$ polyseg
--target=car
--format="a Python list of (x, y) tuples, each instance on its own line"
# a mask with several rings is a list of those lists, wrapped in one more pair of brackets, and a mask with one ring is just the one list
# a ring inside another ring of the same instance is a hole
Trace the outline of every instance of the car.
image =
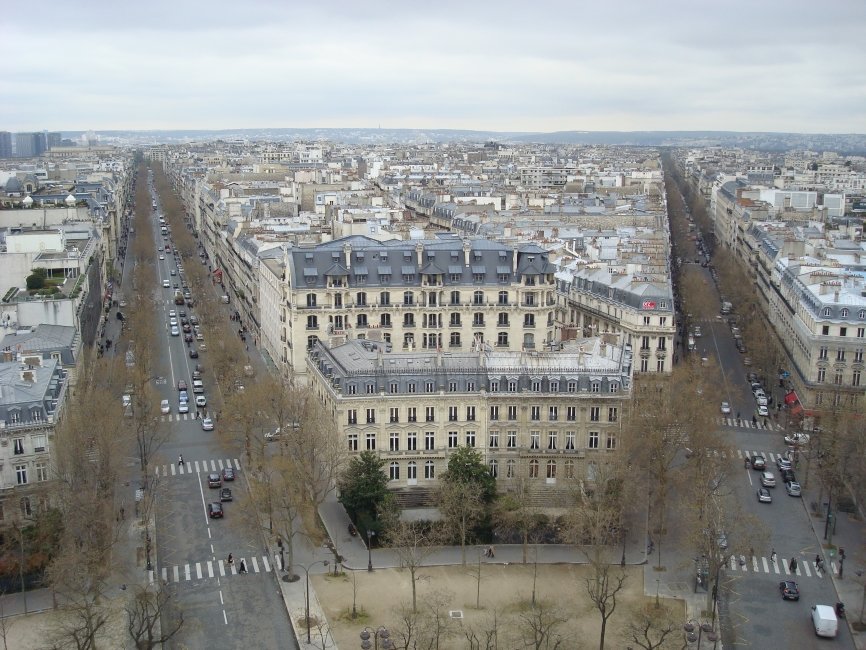
[(170, 288), (170, 283), (168, 280), (164, 280), (162, 284), (163, 287), (166, 288)]
[(760, 481), (763, 487), (775, 487), (776, 483), (775, 481), (775, 477), (772, 472), (766, 471), (762, 473)]
[(177, 282), (173, 283), (173, 289), (178, 289), (178, 283)]
[(789, 600), (798, 601), (800, 597), (800, 594), (798, 586), (796, 582), (789, 580), (779, 582), (779, 590), (783, 600)]
[(169, 321), (170, 328), (171, 327), (176, 327), (178, 326), (178, 322), (176, 318), (172, 317), (171, 317)]
[(207, 475), (208, 488), (220, 488), (222, 485), (222, 480), (219, 474), (215, 472), (212, 472)]
[(785, 483), (792, 482), (796, 482), (796, 477), (792, 469), (785, 469), (780, 472), (781, 480)]
[(160, 256), (159, 254), (159, 260), (163, 261), (164, 259), (165, 261), (165, 256), (161, 254)]
[(746, 355), (743, 359), (743, 364), (748, 367), (752, 365), (752, 361), (751, 357), (747, 356)]
[(168, 315), (170, 319), (174, 319), (177, 317), (177, 313), (176, 310), (172, 309), (170, 311), (169, 309)]
[(750, 382), (750, 387), (754, 395), (759, 392), (763, 393), (763, 387), (761, 383), (756, 379)]
[(197, 380), (201, 380), (202, 374), (202, 372), (198, 370), (194, 370), (192, 374), (193, 381)]
[(188, 391), (184, 390), (180, 391), (179, 392), (179, 401), (185, 402), (189, 402), (189, 395)]
[(763, 456), (753, 455), (751, 458), (751, 464), (752, 468), (756, 470), (763, 471), (766, 469), (766, 461)]
[(178, 409), (178, 413), (188, 413), (189, 411), (189, 402), (185, 402), (181, 401), (183, 402), (179, 402)]
[(694, 329), (694, 338), (698, 338), (702, 337), (702, 331), (700, 326), (695, 326)]
[(180, 310), (179, 312), (179, 316), (183, 319), (187, 318), (187, 312), (184, 310)]
[(753, 372), (749, 372), (746, 377), (751, 386), (751, 384), (756, 383), (758, 382), (758, 378), (757, 374)]
[(810, 439), (809, 435), (804, 433), (792, 433), (794, 434), (786, 435), (784, 439), (786, 444), (796, 446), (803, 446), (808, 444)]
[(122, 397), (122, 405), (124, 408), (132, 405), (132, 398), (130, 394), (123, 394)]
[(220, 498), (221, 502), (225, 502), (232, 501), (233, 497), (231, 489), (227, 487), (223, 487), (220, 492)]
[(224, 514), (222, 504), (219, 502), (213, 502), (208, 504), (208, 513), (210, 518), (223, 518)]
[(235, 475), (234, 470), (230, 467), (225, 467), (222, 472), (222, 480), (229, 482), (235, 480)]
[(772, 503), (772, 497), (768, 489), (762, 486), (757, 492), (757, 498), (760, 503)]
[(202, 395), (197, 395), (195, 399), (195, 403), (197, 407), (206, 407), (207, 403), (207, 401), (206, 396)]
[(180, 334), (180, 330), (175, 326), (176, 327), (171, 327), (170, 334), (171, 332), (171, 336), (179, 336)]
[(128, 304), (126, 300), (120, 300), (119, 305), (119, 307), (124, 308), (128, 306)]
[(190, 348), (189, 351), (189, 356), (191, 359), (195, 359), (199, 357), (199, 355), (198, 351), (194, 348)]
[(198, 319), (195, 315), (191, 315), (190, 318), (190, 323), (195, 326), (199, 324), (199, 320)]
[(786, 491), (789, 496), (796, 497), (801, 497), (801, 487), (799, 483), (795, 481), (790, 481), (785, 484)]
[(164, 414), (169, 414), (171, 409), (169, 401), (166, 399), (162, 400), (161, 399), (160, 407), (161, 413)]
[(197, 332), (195, 335), (195, 339), (199, 341), (205, 340), (204, 339), (204, 337), (202, 333), (201, 332)]
[(184, 334), (184, 341), (189, 343), (193, 341), (194, 339), (193, 335), (191, 333), (188, 333)]
[(188, 322), (183, 324), (182, 323), (182, 328), (185, 333), (190, 333), (191, 331), (191, 327), (189, 323)]
[(723, 401), (722, 400), (720, 409), (722, 414), (727, 415), (731, 414), (731, 409), (730, 405), (727, 401)]
[(214, 429), (214, 425), (213, 420), (209, 417), (205, 417), (202, 421), (201, 425), (203, 430), (207, 431), (211, 431)]
[(186, 381), (184, 380), (178, 380), (177, 385), (177, 390), (180, 391), (186, 391), (188, 390), (188, 386)]
[(766, 405), (758, 404), (756, 408), (757, 408), (757, 412), (758, 416), (765, 417), (769, 416), (769, 411), (767, 406)]
[(758, 406), (762, 406), (767, 407), (768, 403), (768, 400), (766, 395), (762, 393), (755, 396), (755, 399)]
[(163, 252), (163, 248), (162, 246), (158, 246), (158, 252)]

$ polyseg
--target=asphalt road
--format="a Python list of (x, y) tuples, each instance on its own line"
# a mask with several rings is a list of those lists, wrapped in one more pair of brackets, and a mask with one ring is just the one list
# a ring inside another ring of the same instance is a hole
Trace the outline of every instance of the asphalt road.
[[(179, 415), (177, 381), (183, 378), (191, 388), (191, 376), (197, 362), (202, 364), (206, 396), (216, 390), (208, 365), (207, 351), (201, 351), (199, 360), (190, 359), (182, 336), (170, 336), (168, 315), (171, 310), (194, 312), (189, 308), (173, 305), (174, 287), (162, 288), (162, 281), (167, 278), (172, 285), (180, 276), (170, 276), (170, 269), (176, 269), (173, 253), (164, 253), (165, 260), (160, 261), (156, 249), (153, 256), (158, 270), (158, 297), (157, 320), (160, 331), (156, 366), (159, 377), (156, 387), (160, 399), (169, 399), (171, 413), (161, 419), (170, 432), (153, 461), (157, 502), (156, 512), (157, 548), (156, 575), (171, 593), (173, 609), (165, 617), (183, 613), (184, 625), (169, 645), (179, 648), (297, 647), (285, 607), (275, 580), (273, 562), (263, 548), (239, 452), (220, 442), (215, 431), (204, 431), (193, 413)], [(219, 490), (208, 488), (207, 474), (230, 466), (235, 470), (236, 480), (224, 484), (233, 491), (233, 501), (223, 504), (225, 515), (221, 520), (208, 518), (208, 502), (219, 501)], [(154, 215), (154, 236), (158, 246), (164, 244)], [(247, 564), (247, 574), (239, 574), (241, 559)], [(230, 552), (234, 557), (234, 565), (230, 567), (226, 561)], [(196, 296), (197, 300), (217, 299), (213, 296)], [(177, 463), (180, 455), (185, 459), (182, 467)]]

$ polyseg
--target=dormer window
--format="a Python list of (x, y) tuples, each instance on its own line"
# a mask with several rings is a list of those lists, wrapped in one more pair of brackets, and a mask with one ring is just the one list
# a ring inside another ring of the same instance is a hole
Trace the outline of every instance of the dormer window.
[(843, 308), (840, 314), (841, 318), (847, 318), (849, 315), (849, 311), (847, 308)]
[(830, 317), (831, 315), (831, 309), (829, 308), (824, 308), (822, 312), (822, 315), (825, 317)]

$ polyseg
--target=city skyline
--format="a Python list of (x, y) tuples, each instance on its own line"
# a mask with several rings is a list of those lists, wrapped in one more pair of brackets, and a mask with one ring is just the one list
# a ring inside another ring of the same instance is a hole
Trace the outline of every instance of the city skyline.
[(529, 9), (515, 2), (471, 4), (437, 3), (435, 12), (408, 4), (363, 6), (342, 2), (319, 6), (287, 6), (261, 0), (245, 3), (243, 14), (227, 3), (165, 3), (121, 7), (98, 0), (71, 13), (68, 5), (49, 0), (41, 11), (68, 26), (68, 32), (35, 29), (31, 15), (16, 7), (8, 9), (0, 55), (19, 64), (4, 71), (0, 130), (209, 129), (255, 127), (310, 127), (454, 129), (535, 132), (570, 130), (708, 130), (837, 133), (862, 133), (866, 104), (866, 81), (862, 67), (866, 48), (856, 31), (866, 18), (866, 5), (830, 0), (817, 15), (812, 4), (774, 0), (756, 5), (737, 0), (724, 6), (694, 10), (693, 3), (668, 2), (661, 6), (626, 0), (612, 13), (604, 6), (559, 2), (534, 3)]

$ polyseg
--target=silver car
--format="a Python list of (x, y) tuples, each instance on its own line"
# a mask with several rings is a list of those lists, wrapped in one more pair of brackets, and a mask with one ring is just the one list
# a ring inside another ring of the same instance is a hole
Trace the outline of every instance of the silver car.
[(772, 472), (765, 471), (761, 475), (761, 485), (766, 488), (769, 487), (775, 487), (776, 483), (775, 478)]

